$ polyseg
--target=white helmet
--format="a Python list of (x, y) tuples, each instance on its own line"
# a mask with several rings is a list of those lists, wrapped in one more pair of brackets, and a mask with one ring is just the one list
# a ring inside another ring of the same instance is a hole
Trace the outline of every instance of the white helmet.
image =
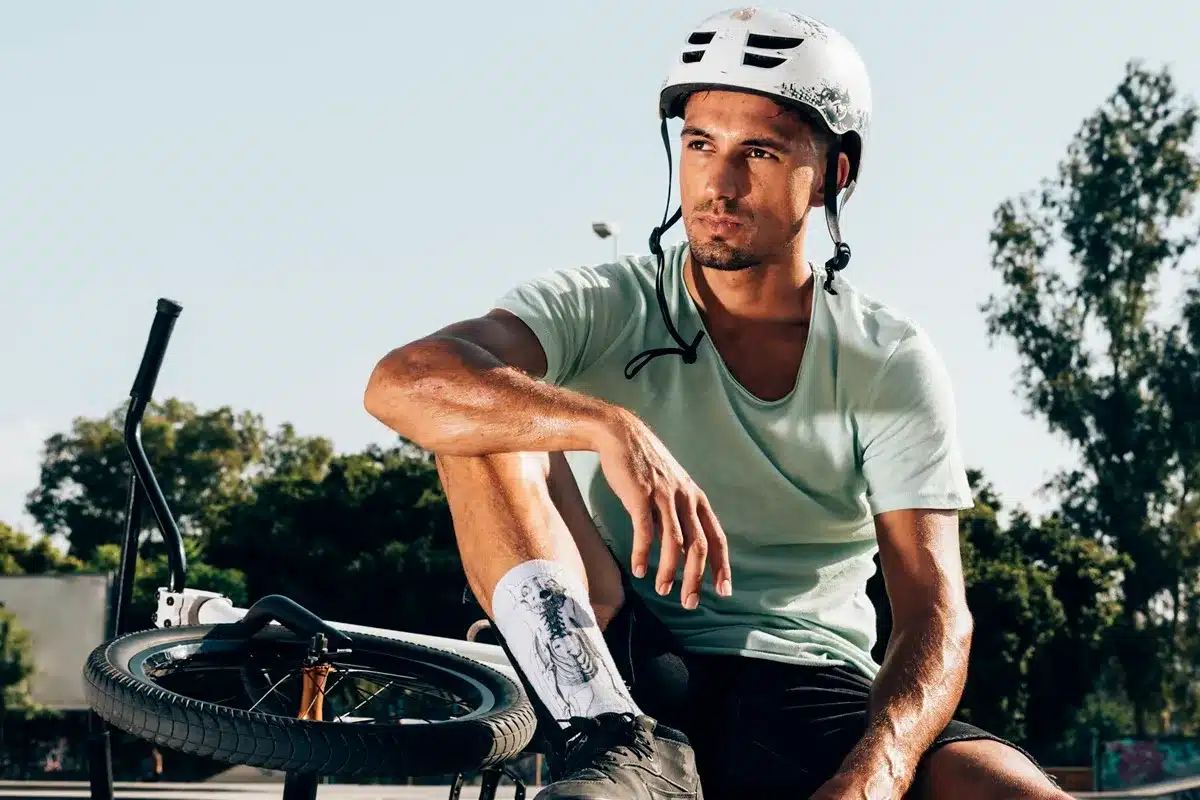
[[(666, 120), (682, 116), (688, 95), (700, 90), (723, 89), (751, 92), (795, 108), (818, 124), (823, 123), (836, 140), (829, 152), (825, 186), (836, 186), (840, 152), (846, 154), (851, 166), (842, 201), (843, 208), (857, 185), (871, 118), (871, 90), (866, 67), (851, 42), (825, 23), (803, 15), (781, 10), (751, 7), (718, 12), (694, 27), (681, 45), (673, 66), (660, 91), (659, 102), (662, 135), (670, 163), (671, 152)], [(682, 216), (679, 209), (669, 220), (665, 210), (662, 224), (652, 231), (649, 244), (659, 263), (657, 291), (667, 330), (678, 347), (650, 349), (631, 360), (625, 371), (630, 379), (657, 355), (680, 354), (687, 364), (697, 360), (702, 329), (689, 344), (678, 332), (667, 313), (662, 287), (664, 263), (660, 237)], [(851, 250), (841, 237), (837, 191), (825, 192), (826, 220), (835, 245), (835, 256), (828, 261), (825, 290), (834, 295), (833, 275), (848, 266)]]
[(718, 12), (695, 27), (686, 40), (662, 88), (658, 107), (662, 118), (681, 116), (687, 96), (697, 90), (726, 88), (761, 94), (786, 105), (797, 106), (813, 111), (832, 133), (844, 138), (842, 149), (851, 161), (850, 184), (857, 179), (871, 116), (871, 91), (866, 68), (853, 45), (844, 36), (818, 20), (795, 13), (771, 9), (747, 8)]
[[(673, 66), (660, 91), (659, 110), (662, 120), (682, 115), (689, 94), (706, 89), (730, 89), (762, 95), (802, 111), (806, 117), (824, 125), (838, 142), (829, 154), (825, 185), (836, 186), (839, 153), (846, 153), (851, 166), (841, 205), (845, 205), (857, 185), (871, 118), (872, 95), (866, 67), (852, 43), (834, 29), (811, 17), (783, 10), (749, 7), (718, 12), (694, 27), (681, 46)], [(837, 192), (826, 193), (826, 218), (837, 252), (827, 264), (830, 270), (825, 288), (832, 293), (832, 274), (848, 265), (851, 253), (841, 237)]]

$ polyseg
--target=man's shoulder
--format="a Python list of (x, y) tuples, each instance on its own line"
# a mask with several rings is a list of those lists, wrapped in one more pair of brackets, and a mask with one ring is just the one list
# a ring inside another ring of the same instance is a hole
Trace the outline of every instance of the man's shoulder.
[[(888, 367), (903, 367), (903, 363), (937, 358), (936, 352), (926, 332), (915, 318), (895, 304), (867, 293), (839, 274), (834, 281), (835, 295), (827, 295), (827, 303), (835, 332), (835, 341), (844, 373), (865, 391), (875, 384)], [(818, 279), (823, 282), (824, 272), (818, 272)]]
[[(841, 339), (848, 338), (860, 345), (887, 352), (894, 350), (897, 345), (908, 337), (921, 334), (920, 328), (915, 319), (896, 304), (879, 298), (865, 291), (840, 274), (835, 277), (833, 284), (836, 295), (826, 293), (827, 303)], [(824, 267), (816, 274), (820, 285), (824, 284)]]
[(559, 295), (574, 294), (587, 301), (596, 299), (618, 297), (627, 300), (645, 292), (647, 288), (653, 293), (655, 277), (655, 264), (653, 258), (633, 255), (627, 255), (611, 261), (552, 268), (531, 276), (511, 288), (510, 294), (531, 292), (543, 295)]
[(635, 330), (638, 322), (657, 312), (654, 297), (655, 279), (653, 261), (631, 256), (611, 262), (550, 269), (523, 280), (494, 301), (493, 307), (513, 314), (531, 329), (546, 353), (548, 382), (565, 384), (588, 371), (602, 356)]

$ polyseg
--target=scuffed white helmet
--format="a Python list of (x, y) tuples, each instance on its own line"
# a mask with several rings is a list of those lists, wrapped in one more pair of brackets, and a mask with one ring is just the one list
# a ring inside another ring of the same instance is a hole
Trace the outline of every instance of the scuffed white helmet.
[(815, 19), (797, 13), (765, 8), (740, 8), (716, 13), (694, 27), (686, 38), (660, 92), (659, 109), (662, 118), (680, 117), (689, 94), (704, 89), (735, 89), (765, 95), (785, 105), (798, 105), (814, 112), (833, 134), (843, 137), (843, 150), (851, 161), (850, 183), (856, 182), (870, 125), (872, 99), (867, 69), (851, 42), (831, 27)]

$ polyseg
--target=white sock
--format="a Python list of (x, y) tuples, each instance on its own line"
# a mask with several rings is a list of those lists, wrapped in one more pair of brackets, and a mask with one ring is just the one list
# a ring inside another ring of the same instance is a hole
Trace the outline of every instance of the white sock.
[(560, 564), (545, 560), (530, 560), (507, 572), (496, 585), (492, 600), (492, 613), (496, 624), (515, 660), (553, 717), (563, 723), (572, 716), (590, 717), (607, 712), (641, 713), (629, 693), (603, 638), (582, 583)]

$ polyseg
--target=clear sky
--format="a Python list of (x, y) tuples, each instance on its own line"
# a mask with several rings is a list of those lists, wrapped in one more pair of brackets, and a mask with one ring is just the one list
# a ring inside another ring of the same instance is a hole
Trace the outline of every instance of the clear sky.
[[(607, 259), (612, 245), (594, 238), (589, 223), (602, 218), (621, 227), (621, 251), (641, 252), (664, 204), (666, 169), (655, 113), (657, 88), (689, 26), (724, 6), (679, 0), (583, 0), (437, 3), (268, 1), (187, 3), (0, 0), (0, 520), (25, 525), (24, 496), (35, 484), (42, 440), (80, 415), (97, 416), (124, 403), (160, 295), (184, 305), (158, 391), (210, 407), (227, 404), (262, 412), (271, 427), (290, 420), (302, 433), (328, 435), (342, 451), (392, 437), (361, 409), (361, 392), (372, 365), (387, 350), (456, 318), (481, 312), (512, 283), (546, 270)], [(1080, 122), (1115, 88), (1129, 57), (1171, 66), (1185, 92), (1200, 93), (1200, 4), (1192, 0), (1019, 0), (996, 2), (816, 0), (791, 7), (831, 23), (856, 42), (873, 76), (875, 119), (859, 190), (847, 208), (843, 229), (855, 252), (849, 278), (912, 316), (929, 331), (953, 373), (966, 458), (989, 474), (1006, 498), (1039, 508), (1033, 490), (1071, 453), (1024, 413), (1013, 394), (1014, 355), (1008, 346), (989, 347), (979, 306), (998, 285), (988, 263), (988, 235), (995, 206), (1051, 173)], [(828, 258), (830, 240), (817, 219), (809, 247), (813, 258)]]

